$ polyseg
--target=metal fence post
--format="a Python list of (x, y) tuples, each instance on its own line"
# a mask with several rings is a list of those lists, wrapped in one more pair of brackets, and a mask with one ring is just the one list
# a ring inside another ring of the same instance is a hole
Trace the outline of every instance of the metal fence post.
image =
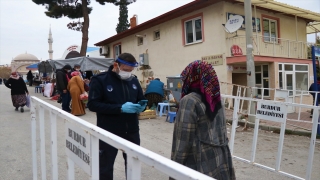
[(127, 154), (127, 176), (128, 180), (136, 180), (141, 179), (141, 163), (138, 158), (134, 157), (129, 153), (125, 153)]
[(286, 112), (284, 116), (284, 120), (285, 119), (282, 123), (281, 121), (280, 137), (279, 138), (278, 149), (276, 161), (276, 165), (275, 170), (278, 171), (280, 170), (281, 159), (282, 155), (283, 146), (285, 131), (286, 125), (287, 113), (288, 105), (285, 107), (287, 107)]
[(56, 113), (50, 112), (51, 131), (51, 150), (52, 168), (52, 178), (53, 180), (57, 180), (58, 178), (58, 167), (57, 144), (57, 130), (56, 117), (57, 117)]
[(74, 166), (74, 162), (69, 158), (71, 157), (67, 157), (67, 164), (68, 174), (67, 172), (68, 176), (68, 180), (75, 180)]
[(236, 128), (238, 124), (238, 116), (239, 104), (240, 102), (239, 97), (235, 97), (234, 104), (234, 108), (232, 122), (232, 127), (230, 141), (229, 146), (230, 144), (230, 149), (232, 156), (233, 154), (234, 146), (234, 142), (236, 130)]
[(100, 174), (99, 173), (99, 138), (95, 137), (96, 136), (91, 135), (91, 146), (92, 160), (91, 165), (92, 163), (92, 170), (91, 168), (92, 175), (91, 179), (94, 180), (99, 179)]
[(41, 163), (41, 172), (42, 180), (46, 180), (46, 161), (45, 144), (45, 134), (44, 117), (44, 109), (40, 104), (39, 109), (39, 120), (40, 126), (39, 124), (40, 134), (40, 145)]
[(318, 125), (319, 115), (319, 109), (314, 108), (315, 106), (313, 108), (312, 128), (312, 132), (310, 140), (309, 154), (308, 157), (307, 165), (306, 176), (306, 180), (310, 180), (311, 179), (312, 169), (314, 154), (316, 139)]
[(31, 106), (31, 109), (30, 107), (31, 115), (31, 135), (32, 153), (32, 158), (33, 176), (33, 180), (37, 180), (37, 150), (36, 145), (37, 147), (36, 134), (36, 110), (34, 100), (32, 97), (30, 102)]

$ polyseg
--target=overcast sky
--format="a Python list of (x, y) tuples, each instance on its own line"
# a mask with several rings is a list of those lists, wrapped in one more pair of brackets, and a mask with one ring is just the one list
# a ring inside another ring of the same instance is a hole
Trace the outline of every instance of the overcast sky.
[[(53, 36), (53, 59), (60, 58), (67, 47), (74, 44), (81, 45), (81, 32), (69, 30), (66, 25), (71, 21), (67, 18), (54, 19), (45, 16), (44, 11), (46, 10), (44, 6), (37, 5), (30, 0), (0, 0), (0, 65), (6, 64), (10, 64), (12, 59), (19, 54), (27, 52), (36, 56), (41, 60), (45, 60), (49, 58), (48, 51), (48, 45), (47, 41), (50, 23)], [(90, 16), (89, 39), (88, 46), (94, 46), (94, 44), (116, 34), (115, 28), (118, 22), (119, 11), (118, 7), (112, 4), (102, 5), (98, 4), (95, 0), (91, 0), (91, 6), (93, 10)], [(194, 0), (138, 0), (128, 7), (128, 14), (129, 18), (136, 14), (138, 15), (138, 23), (140, 24), (146, 21), (190, 2)], [(320, 0), (276, 0), (278, 1), (316, 12), (320, 12)], [(309, 42), (314, 40), (314, 34), (313, 38), (309, 38)]]

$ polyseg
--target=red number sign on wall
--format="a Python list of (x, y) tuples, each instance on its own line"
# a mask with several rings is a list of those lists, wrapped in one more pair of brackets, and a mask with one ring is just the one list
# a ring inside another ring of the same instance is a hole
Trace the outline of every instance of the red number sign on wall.
[(242, 49), (237, 45), (232, 45), (231, 50), (231, 54), (234, 56), (239, 56), (243, 55)]

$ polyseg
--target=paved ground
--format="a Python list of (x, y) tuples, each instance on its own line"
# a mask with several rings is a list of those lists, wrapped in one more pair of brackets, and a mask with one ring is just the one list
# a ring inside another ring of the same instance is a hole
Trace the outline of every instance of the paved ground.
[[(0, 84), (0, 130), (0, 180), (28, 180), (32, 179), (31, 144), (30, 110), (27, 107), (25, 113), (15, 112), (11, 102), (9, 89)], [(159, 117), (156, 119), (140, 121), (141, 137), (141, 146), (168, 158), (170, 157), (171, 151), (173, 124), (165, 122), (165, 117)], [(293, 174), (304, 177), (306, 168), (310, 138), (302, 136), (286, 135), (281, 166), (281, 170)], [(265, 165), (274, 167), (279, 135), (261, 130), (259, 133), (259, 139), (257, 149), (256, 162), (261, 163)], [(281, 179), (291, 179), (286, 177), (234, 160), (234, 164), (237, 178), (241, 180), (272, 179), (276, 180)], [(251, 128), (248, 131), (238, 132), (236, 134), (234, 155), (250, 159), (252, 139), (253, 133)], [(66, 161), (64, 141), (64, 126), (62, 121), (58, 121), (58, 151), (59, 173), (59, 179), (63, 180), (66, 179)], [(159, 172), (151, 167), (142, 165), (142, 180), (158, 180), (169, 179), (166, 175)], [(320, 179), (320, 145), (317, 141), (314, 158), (312, 179), (316, 180)], [(47, 112), (44, 117), (49, 120), (46, 123), (46, 138), (47, 142), (46, 146), (47, 158), (47, 179), (51, 179), (49, 166), (51, 161), (50, 154), (50, 138), (49, 116)], [(114, 175), (116, 180), (124, 180), (124, 169), (122, 156), (119, 152), (115, 165)], [(61, 105), (56, 102), (49, 100), (40, 94), (34, 94), (34, 87), (29, 87), (30, 94), (38, 97), (58, 107)], [(95, 124), (95, 113), (87, 111), (87, 115), (80, 117), (89, 122)], [(85, 180), (90, 178), (80, 169), (76, 167), (76, 179)], [(40, 172), (40, 158), (38, 158), (38, 172)], [(38, 136), (38, 149), (40, 140)], [(36, 134), (39, 135), (39, 130)], [(40, 173), (38, 177), (40, 180)]]

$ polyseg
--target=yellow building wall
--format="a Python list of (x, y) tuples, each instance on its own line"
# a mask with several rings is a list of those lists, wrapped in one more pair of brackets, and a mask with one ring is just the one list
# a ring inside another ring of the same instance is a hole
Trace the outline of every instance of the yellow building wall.
[[(145, 30), (136, 34), (141, 35), (147, 35), (144, 39), (143, 45), (137, 46), (137, 37), (133, 35), (124, 38), (109, 45), (111, 51), (110, 57), (114, 57), (113, 45), (121, 42), (122, 53), (127, 52), (133, 54), (139, 61), (139, 55), (148, 51), (149, 59), (149, 63), (152, 69), (148, 71), (154, 71), (154, 77), (159, 77), (166, 85), (166, 77), (171, 76), (179, 75), (186, 66), (191, 62), (195, 60), (200, 60), (202, 56), (206, 56), (219, 54), (223, 54), (225, 51), (225, 46), (220, 45), (225, 42), (224, 31), (222, 25), (224, 22), (224, 17), (222, 8), (223, 3), (218, 3), (218, 4), (193, 12)], [(203, 12), (204, 42), (190, 45), (183, 45), (183, 29), (181, 20)], [(226, 59), (224, 55), (223, 61), (223, 65), (215, 66), (215, 70), (216, 70), (220, 81), (227, 81)], [(160, 40), (153, 40), (153, 32), (160, 29)], [(143, 79), (141, 70), (135, 72), (141, 82)]]
[[(304, 20), (297, 18), (297, 29), (298, 39), (296, 39), (296, 28), (295, 17), (284, 15), (279, 13), (275, 13), (257, 9), (255, 14), (254, 7), (252, 10), (252, 17), (255, 17), (260, 18), (260, 22), (261, 22), (260, 26), (261, 32), (262, 30), (262, 15), (266, 15), (280, 19), (280, 38), (281, 38), (288, 40), (307, 42), (306, 31), (306, 23)], [(224, 2), (224, 11), (225, 9), (224, 17), (224, 21), (226, 21), (226, 14), (228, 13), (232, 13), (245, 16), (244, 10), (244, 6), (240, 4), (235, 4), (227, 2)], [(240, 35), (245, 35), (245, 31), (243, 30), (238, 30), (237, 34)], [(261, 36), (264, 35), (260, 32), (257, 34)], [(253, 32), (253, 35), (256, 35), (256, 32)]]
[[(109, 44), (110, 50), (110, 55), (107, 57), (114, 57), (114, 44), (121, 43), (121, 51), (133, 54), (139, 61), (139, 54), (148, 52), (149, 58), (149, 65), (151, 66), (154, 76), (160, 78), (166, 85), (166, 77), (171, 76), (179, 75), (184, 68), (192, 61), (201, 59), (202, 56), (206, 56), (219, 54), (223, 54), (223, 65), (214, 66), (220, 81), (232, 83), (232, 72), (228, 70), (226, 63), (226, 58), (229, 53), (231, 47), (227, 42), (226, 38), (233, 35), (226, 33), (222, 25), (226, 23), (226, 12), (244, 15), (244, 9), (243, 5), (224, 2), (220, 2), (207, 7), (182, 16), (178, 18), (174, 19), (129, 36)], [(181, 20), (200, 13), (203, 13), (203, 30), (204, 40), (203, 42), (190, 45), (183, 45), (183, 29)], [(280, 37), (285, 39), (296, 40), (295, 22), (295, 18), (283, 15), (260, 10), (257, 9), (257, 17), (262, 20), (261, 14), (280, 18)], [(306, 29), (305, 22), (298, 18), (298, 40), (306, 42)], [(270, 87), (273, 88), (276, 86), (275, 80), (277, 75), (277, 68), (274, 63), (270, 66), (270, 74), (271, 78)], [(144, 87), (147, 78), (142, 76), (142, 69), (135, 72)], [(143, 45), (138, 45), (136, 35), (145, 35)], [(153, 34), (155, 30), (160, 30), (160, 40), (153, 40)], [(238, 35), (245, 35), (245, 30), (238, 30)], [(253, 17), (255, 17), (255, 13), (253, 10)], [(262, 25), (260, 25), (260, 29), (262, 30)], [(262, 35), (261, 31), (258, 35)]]

